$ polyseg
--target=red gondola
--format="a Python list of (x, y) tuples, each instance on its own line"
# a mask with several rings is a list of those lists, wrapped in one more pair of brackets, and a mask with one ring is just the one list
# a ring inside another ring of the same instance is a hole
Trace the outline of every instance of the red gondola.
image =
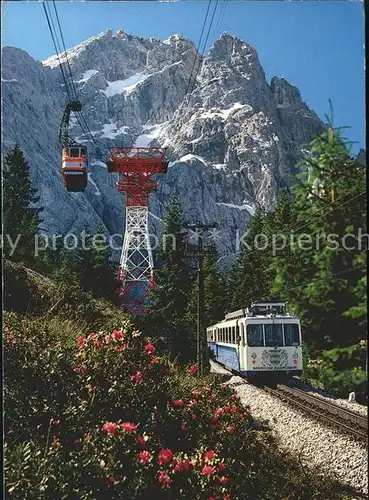
[(69, 137), (69, 124), (71, 111), (76, 112), (81, 111), (82, 107), (80, 101), (72, 101), (66, 105), (60, 127), (59, 136), (60, 141), (62, 144), (62, 172), (64, 185), (69, 192), (79, 192), (84, 190), (87, 186), (88, 179), (87, 172), (88, 164), (87, 151), (87, 147), (76, 143)]
[(62, 170), (64, 186), (66, 187), (67, 191), (74, 192), (79, 192), (84, 190), (87, 186), (88, 179), (87, 176), (88, 161), (87, 156), (87, 147), (76, 143), (75, 145), (63, 147), (62, 152)]

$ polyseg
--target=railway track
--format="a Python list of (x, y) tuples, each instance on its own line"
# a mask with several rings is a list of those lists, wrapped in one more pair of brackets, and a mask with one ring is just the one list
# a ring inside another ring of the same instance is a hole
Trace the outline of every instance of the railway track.
[[(331, 427), (335, 427), (361, 441), (368, 443), (368, 418), (354, 412), (306, 392), (300, 389), (282, 384), (277, 384), (276, 387), (262, 386), (263, 390), (301, 410), (305, 413), (320, 421), (325, 423)], [(215, 362), (228, 371), (245, 379), (247, 378), (240, 373), (219, 362)]]

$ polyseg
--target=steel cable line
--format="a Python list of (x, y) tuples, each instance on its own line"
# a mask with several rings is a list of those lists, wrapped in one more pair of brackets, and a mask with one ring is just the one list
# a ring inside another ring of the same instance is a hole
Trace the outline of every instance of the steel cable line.
[[(349, 199), (339, 205), (331, 210), (326, 212), (326, 214), (332, 213), (333, 212), (339, 208), (340, 208), (359, 197), (366, 193), (366, 190), (351, 198)], [(326, 208), (334, 204), (336, 202), (332, 202), (327, 205), (317, 210), (305, 218), (298, 222), (304, 222), (304, 221), (309, 219)], [(295, 229), (296, 232), (307, 226), (309, 224), (305, 224)], [(325, 214), (323, 211), (323, 215)]]
[(223, 0), (221, 9), (218, 23), (216, 27), (216, 29), (217, 31), (220, 27), (223, 21), (223, 20), (227, 5), (227, 0)]
[(60, 54), (59, 56), (60, 49), (58, 48), (58, 44), (55, 37), (54, 38), (54, 33), (51, 25), (52, 21), (51, 16), (49, 17), (48, 11), (49, 7), (46, 1), (43, 1), (43, 6), (47, 22), (52, 39), (58, 61), (65, 87), (65, 88), (69, 101), (71, 100), (71, 97), (69, 93), (69, 90), (66, 77), (64, 71), (64, 69), (61, 63)]
[[(56, 53), (56, 56), (59, 63), (59, 67), (61, 72), (64, 83), (67, 96), (70, 102), (72, 100), (71, 95), (69, 89), (67, 78), (64, 71), (63, 65), (61, 59), (61, 49), (59, 43), (59, 41), (56, 36), (56, 31), (55, 26), (53, 22), (49, 6), (45, 0), (43, 6), (48, 25), (49, 29), (53, 42)], [(81, 128), (82, 132), (86, 135), (86, 131), (80, 122), (78, 116), (76, 116), (78, 122)], [(55, 30), (55, 36), (53, 35)]]
[(193, 73), (199, 53), (204, 32), (206, 23), (209, 13), (212, 0), (209, 0), (208, 3), (207, 9), (204, 22), (203, 23), (202, 29), (200, 37), (198, 44), (196, 48), (196, 53), (191, 71), (190, 76), (184, 97), (185, 98), (189, 90)]
[[(193, 76), (193, 71), (196, 65), (196, 61), (199, 55), (201, 47), (201, 43), (207, 20), (209, 13), (212, 0), (209, 0), (205, 18), (202, 29), (198, 45), (197, 46), (195, 59), (191, 71), (186, 91), (183, 98), (182, 102), (178, 109), (179, 112), (186, 103), (187, 105), (185, 111), (190, 108), (189, 107), (193, 91), (196, 84), (196, 79), (199, 72), (202, 66), (202, 63), (206, 46), (214, 19), (215, 14), (219, 1), (217, 0), (212, 14), (206, 37), (201, 54), (199, 58), (199, 63), (191, 86), (191, 80)], [(179, 131), (174, 136), (173, 140), (174, 142), (179, 135)], [(185, 98), (188, 94), (188, 99)], [(191, 88), (189, 93), (190, 86)]]
[[(218, 6), (219, 0), (216, 0), (215, 6), (212, 15), (208, 29), (202, 52), (201, 55), (201, 61), (203, 61), (204, 53), (205, 53), (206, 45), (208, 41), (211, 29), (213, 24), (216, 11)], [(199, 64), (195, 76), (193, 80), (193, 84), (191, 88), (190, 95), (190, 99), (196, 83), (196, 79), (200, 70), (203, 64)]]
[(56, 18), (62, 43), (62, 44), (64, 51), (66, 63), (69, 71), (71, 87), (72, 87), (76, 101), (78, 98), (77, 92), (75, 87), (72, 73), (71, 68), (69, 63), (67, 51), (61, 26), (58, 14), (56, 7), (55, 0), (53, 0), (53, 5)]
[[(366, 193), (366, 191), (364, 191), (353, 197), (348, 200), (347, 200), (331, 210), (326, 212), (328, 214), (333, 212), (339, 208), (356, 199)], [(331, 203), (324, 207), (323, 207), (312, 214), (311, 214), (306, 218), (298, 222), (302, 222), (310, 218), (314, 215), (320, 212), (324, 209), (336, 202), (331, 202)], [(292, 226), (291, 226), (287, 228), (291, 230), (291, 234), (292, 233), (299, 231), (304, 227), (308, 226), (308, 222), (307, 224), (298, 227), (294, 229), (293, 228)], [(261, 251), (263, 250), (255, 249), (248, 253), (248, 257), (254, 254), (256, 252)], [(235, 255), (240, 254), (241, 250), (237, 252), (236, 251)]]
[(281, 291), (276, 293), (275, 296), (277, 296), (277, 294), (281, 295), (284, 293), (288, 292), (304, 287), (306, 287), (312, 284), (329, 279), (331, 279), (334, 277), (346, 274), (352, 271), (368, 267), (364, 264), (360, 264), (349, 269), (335, 273), (334, 273), (329, 276), (324, 276), (324, 277), (313, 280), (308, 283), (304, 283), (300, 285), (298, 285), (292, 288), (285, 289)]
[[(74, 84), (73, 75), (69, 62), (65, 42), (56, 6), (55, 1), (53, 0), (53, 4), (56, 18), (59, 29), (60, 36), (64, 50), (64, 58), (69, 72), (70, 86), (69, 88), (68, 81), (63, 66), (61, 52), (62, 52), (59, 40), (56, 34), (57, 31), (54, 24), (49, 6), (47, 6), (49, 13), (48, 17), (45, 7), (45, 1), (43, 1), (45, 13), (47, 17), (50, 32), (54, 42), (54, 46), (57, 53), (57, 57), (62, 74), (68, 97), (71, 102), (71, 93), (74, 93), (74, 98), (78, 101), (78, 95)], [(80, 116), (75, 112), (75, 116), (84, 134), (91, 137), (92, 144), (98, 156), (103, 157), (100, 149), (97, 144), (95, 139), (92, 134), (90, 129), (82, 112), (78, 112)]]

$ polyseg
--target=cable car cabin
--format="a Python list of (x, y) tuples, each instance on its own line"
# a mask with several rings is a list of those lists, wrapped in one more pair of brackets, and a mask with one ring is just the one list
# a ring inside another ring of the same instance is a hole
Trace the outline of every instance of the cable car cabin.
[(87, 173), (88, 162), (87, 155), (87, 147), (80, 145), (69, 146), (63, 147), (62, 154), (62, 169), (63, 181), (67, 191), (74, 192), (79, 192), (84, 190), (87, 186), (87, 180), (88, 182)]

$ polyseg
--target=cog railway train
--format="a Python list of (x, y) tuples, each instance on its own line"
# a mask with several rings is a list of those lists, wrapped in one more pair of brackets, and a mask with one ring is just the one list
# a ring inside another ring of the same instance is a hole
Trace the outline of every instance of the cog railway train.
[(252, 379), (271, 378), (275, 380), (302, 374), (302, 354), (300, 322), (298, 317), (287, 312), (286, 302), (261, 302), (259, 303), (252, 303), (251, 307), (226, 314), (224, 320), (207, 328), (207, 343), (216, 360)]

